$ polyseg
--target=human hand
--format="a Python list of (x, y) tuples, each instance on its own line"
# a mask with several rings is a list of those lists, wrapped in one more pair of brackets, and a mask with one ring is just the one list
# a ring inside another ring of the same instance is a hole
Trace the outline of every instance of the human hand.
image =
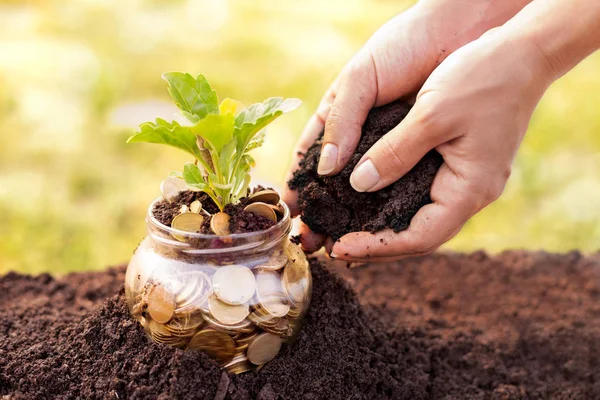
[(496, 199), (502, 192), (510, 173), (512, 161), (526, 131), (531, 116), (542, 95), (554, 78), (552, 72), (544, 68), (544, 58), (534, 45), (508, 40), (496, 32), (489, 33), (453, 53), (431, 74), (418, 94), (414, 107), (400, 125), (384, 136), (365, 154), (353, 172), (350, 182), (357, 191), (376, 191), (394, 182), (406, 173), (429, 151), (435, 148), (445, 159), (434, 180), (430, 195), (432, 203), (421, 208), (413, 218), (408, 229), (399, 233), (388, 230), (376, 233), (358, 232), (347, 234), (333, 245), (331, 256), (348, 261), (385, 261), (429, 253), (454, 236), (469, 218)]
[[(390, 21), (381, 28), (345, 67), (324, 96), (317, 111), (309, 121), (301, 136), (294, 154), (293, 166), (288, 176), (288, 180), (297, 168), (303, 154), (325, 128), (324, 146), (318, 173), (325, 175), (337, 174), (345, 165), (354, 151), (360, 137), (361, 128), (370, 109), (416, 93), (433, 70), (454, 50), (478, 37), (489, 28), (504, 23), (530, 0), (517, 0), (491, 3), (486, 0), (425, 0)], [(315, 234), (302, 224), (302, 244), (305, 250), (314, 251), (322, 246), (326, 238), (322, 235)], [(286, 188), (282, 197), (290, 207), (293, 215), (297, 215), (297, 193)]]

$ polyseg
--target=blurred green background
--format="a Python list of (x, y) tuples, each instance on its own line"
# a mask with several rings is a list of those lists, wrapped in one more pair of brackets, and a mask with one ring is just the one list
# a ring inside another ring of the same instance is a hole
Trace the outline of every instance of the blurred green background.
[[(125, 141), (139, 123), (159, 116), (170, 118), (175, 112), (160, 76), (163, 71), (174, 70), (205, 74), (222, 97), (234, 97), (248, 104), (273, 95), (303, 98), (303, 108), (278, 120), (271, 129), (265, 146), (256, 152), (255, 180), (281, 185), (289, 161), (293, 143), (328, 85), (346, 61), (381, 24), (410, 5), (410, 1), (345, 0), (337, 1), (101, 0), (60, 0), (0, 0), (0, 231), (0, 272), (11, 270), (31, 272), (52, 271), (57, 273), (100, 268), (127, 260), (145, 232), (144, 217), (148, 202), (159, 195), (158, 184), (171, 170), (180, 169), (187, 157), (181, 152), (151, 145), (125, 145)], [(503, 198), (473, 219), (447, 247), (458, 250), (524, 248), (564, 251), (569, 249), (598, 250), (600, 237), (600, 54), (594, 55), (553, 86), (537, 110)]]

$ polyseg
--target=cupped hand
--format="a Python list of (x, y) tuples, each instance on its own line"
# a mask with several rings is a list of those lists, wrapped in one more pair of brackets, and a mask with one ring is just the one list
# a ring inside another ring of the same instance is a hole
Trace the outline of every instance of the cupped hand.
[(429, 253), (454, 236), (469, 218), (496, 199), (502, 192), (510, 173), (513, 159), (528, 126), (532, 113), (551, 80), (542, 56), (534, 45), (508, 38), (499, 28), (458, 50), (447, 58), (429, 77), (419, 92), (414, 106), (401, 124), (380, 139), (361, 159), (351, 175), (350, 182), (357, 191), (364, 192), (376, 191), (394, 182), (406, 173), (431, 149), (436, 149), (445, 159), (434, 180), (431, 190), (432, 203), (421, 208), (413, 218), (408, 229), (399, 233), (388, 230), (377, 233), (359, 232), (347, 234), (332, 246), (332, 256), (349, 261), (385, 261)]
[[(530, 0), (515, 0), (508, 2), (491, 3), (486, 0), (424, 0), (382, 26), (344, 68), (324, 96), (316, 112), (310, 119), (302, 134), (294, 152), (293, 165), (288, 175), (288, 180), (297, 168), (302, 156), (322, 131), (325, 131), (318, 173), (324, 175), (332, 175), (341, 171), (355, 150), (361, 134), (361, 128), (370, 109), (416, 93), (434, 69), (450, 54), (458, 48), (476, 38), (491, 27), (504, 23)], [(302, 226), (302, 244), (306, 251), (315, 251), (323, 245), (326, 237), (312, 233), (306, 226)], [(286, 188), (282, 197), (290, 207), (293, 215), (297, 215), (297, 193)]]

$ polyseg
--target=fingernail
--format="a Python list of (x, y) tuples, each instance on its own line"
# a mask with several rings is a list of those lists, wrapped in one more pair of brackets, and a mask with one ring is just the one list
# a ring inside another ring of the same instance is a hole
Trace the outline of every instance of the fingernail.
[(338, 148), (335, 144), (331, 143), (326, 143), (323, 147), (321, 153), (317, 171), (319, 175), (326, 175), (332, 172), (336, 168), (338, 155)]
[(350, 178), (350, 183), (355, 190), (359, 192), (366, 192), (377, 184), (380, 180), (380, 176), (377, 170), (370, 159), (368, 159), (360, 164), (353, 172)]

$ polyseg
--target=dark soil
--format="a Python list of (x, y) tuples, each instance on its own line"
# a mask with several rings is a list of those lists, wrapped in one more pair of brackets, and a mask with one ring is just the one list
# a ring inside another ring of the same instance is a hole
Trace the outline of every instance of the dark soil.
[[(220, 371), (208, 357), (196, 352), (186, 352), (151, 343), (129, 316), (122, 294), (123, 267), (100, 273), (82, 273), (55, 280), (48, 275), (29, 277), (12, 273), (0, 278), (0, 399), (254, 399), (600, 399), (600, 254), (586, 258), (575, 252), (565, 255), (509, 251), (492, 258), (481, 252), (470, 255), (433, 255), (410, 261), (373, 265), (348, 271), (338, 263), (325, 268), (313, 259), (314, 289), (312, 306), (297, 342), (258, 372), (233, 377)], [(341, 273), (345, 281), (330, 270)]]
[(362, 134), (357, 150), (340, 174), (330, 177), (322, 177), (317, 174), (317, 168), (322, 142), (322, 134), (308, 150), (300, 164), (300, 168), (288, 183), (291, 189), (299, 190), (299, 208), (302, 213), (302, 219), (314, 232), (326, 234), (336, 240), (348, 232), (367, 231), (375, 232), (388, 228), (398, 232), (407, 228), (412, 218), (421, 207), (431, 202), (429, 195), (431, 185), (438, 169), (444, 160), (435, 150), (429, 153), (408, 173), (395, 183), (374, 193), (358, 193), (351, 187), (349, 180), (351, 173), (364, 154), (379, 139), (402, 121), (411, 107), (403, 102), (395, 102), (388, 105), (373, 109), (368, 116), (362, 130)]
[[(156, 203), (153, 209), (153, 213), (156, 219), (164, 225), (171, 226), (172, 219), (179, 214), (182, 205), (189, 206), (193, 201), (198, 200), (202, 203), (203, 208), (211, 214), (219, 213), (219, 208), (209, 196), (203, 192), (187, 191), (183, 191), (176, 200), (170, 203), (164, 199)], [(265, 230), (276, 224), (267, 218), (244, 211), (244, 207), (248, 204), (247, 198), (243, 197), (238, 204), (228, 204), (223, 211), (230, 215), (230, 229), (231, 233), (244, 233)], [(206, 234), (214, 234), (210, 228), (210, 218), (206, 218), (199, 232)], [(254, 191), (264, 188), (259, 186)]]

